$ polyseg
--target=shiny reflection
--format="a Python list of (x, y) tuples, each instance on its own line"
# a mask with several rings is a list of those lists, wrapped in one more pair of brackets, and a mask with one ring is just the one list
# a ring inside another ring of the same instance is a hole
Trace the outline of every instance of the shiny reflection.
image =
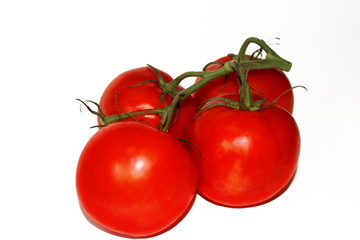
[(238, 137), (232, 140), (228, 140), (228, 139), (222, 141), (221, 143), (222, 147), (225, 151), (229, 151), (240, 150), (244, 151), (248, 150), (250, 146), (250, 142), (249, 138), (245, 136), (240, 136), (242, 137)]
[(135, 170), (137, 171), (141, 171), (143, 169), (144, 165), (144, 160), (140, 158), (139, 160), (138, 158), (135, 164)]
[(131, 177), (134, 178), (139, 178), (144, 176), (147, 172), (149, 168), (149, 164), (146, 158), (144, 157), (138, 156), (138, 157), (131, 159), (130, 158), (128, 162), (125, 161), (117, 162), (112, 165), (112, 171), (113, 177), (119, 181), (121, 181), (125, 178)]
[(233, 146), (237, 148), (241, 148), (243, 150), (248, 150), (250, 145), (250, 141), (249, 141), (248, 137), (244, 136), (240, 137), (238, 137), (233, 140)]
[(144, 158), (140, 156), (138, 156), (133, 162), (131, 174), (133, 176), (131, 177), (138, 178), (142, 176), (146, 173), (147, 166), (146, 165), (146, 158)]

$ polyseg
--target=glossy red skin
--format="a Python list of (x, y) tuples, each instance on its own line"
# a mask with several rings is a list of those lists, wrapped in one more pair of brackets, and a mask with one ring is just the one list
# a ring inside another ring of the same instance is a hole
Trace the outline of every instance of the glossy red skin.
[[(158, 78), (154, 70), (149, 67), (140, 67), (125, 72), (119, 75), (108, 85), (100, 99), (99, 105), (105, 116), (119, 114), (123, 113), (123, 112), (115, 101), (116, 94), (117, 92), (117, 100), (120, 106), (127, 112), (151, 109), (163, 108), (164, 107), (172, 102), (172, 98), (168, 95), (165, 96), (166, 105), (163, 100), (159, 106), (159, 102), (162, 91), (156, 82), (150, 82), (131, 88), (130, 87), (151, 79), (158, 79)], [(180, 110), (175, 122), (169, 128), (169, 133), (178, 138), (184, 138), (184, 134), (196, 110), (196, 105), (194, 100), (191, 96), (181, 103)], [(155, 127), (159, 124), (160, 120), (159, 115), (142, 115), (144, 116), (133, 117), (137, 120)], [(160, 71), (165, 81), (169, 82), (173, 79), (167, 73)], [(134, 121), (133, 119), (129, 118), (122, 121)]]
[[(237, 208), (254, 206), (262, 204), (274, 199), (284, 192), (291, 182), (296, 170), (300, 148), (300, 134), (296, 123), (292, 116), (282, 108), (275, 105), (267, 109), (256, 111), (245, 111), (233, 109), (226, 107), (214, 107), (205, 111), (197, 116), (190, 126), (187, 139), (197, 146), (201, 153), (201, 159), (197, 162), (199, 182), (198, 187), (198, 193), (204, 198), (218, 205)], [(194, 156), (198, 156), (198, 149), (190, 148)]]
[[(248, 74), (248, 81), (250, 86), (255, 89), (261, 92), (269, 101), (273, 101), (277, 98), (283, 93), (292, 87), (289, 80), (283, 71), (276, 69), (262, 69), (260, 70), (250, 70)], [(225, 85), (225, 76), (214, 80), (205, 86), (194, 93), (193, 95), (198, 105), (199, 105), (209, 98), (215, 97), (221, 94), (226, 93), (238, 92), (238, 86), (237, 73), (232, 73), (234, 74), (229, 74)], [(280, 106), (287, 110), (289, 113), (293, 113), (294, 100), (293, 91), (291, 90), (285, 94), (277, 101), (276, 105)], [(213, 64), (207, 67), (206, 71), (216, 70), (224, 65), (218, 64)], [(226, 56), (215, 61), (219, 62), (226, 62), (232, 60), (230, 56)], [(200, 81), (201, 78), (197, 78), (195, 82)]]
[(149, 126), (135, 122), (120, 122), (112, 124), (101, 129), (92, 137), (86, 145), (79, 159), (76, 175), (76, 184), (79, 201), (85, 216), (96, 226), (110, 233), (131, 238), (140, 238), (154, 236), (168, 230), (178, 223), (187, 213), (194, 202), (197, 182), (197, 175), (195, 162), (189, 152), (173, 136)]

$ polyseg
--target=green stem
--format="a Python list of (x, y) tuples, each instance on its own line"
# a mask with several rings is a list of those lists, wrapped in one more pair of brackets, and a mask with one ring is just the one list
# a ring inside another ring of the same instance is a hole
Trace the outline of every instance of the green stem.
[(254, 43), (258, 45), (267, 53), (265, 59), (257, 60), (252, 60), (248, 61), (251, 66), (251, 70), (259, 69), (274, 68), (278, 68), (285, 71), (290, 71), (290, 70), (292, 66), (291, 62), (287, 61), (279, 56), (276, 52), (269, 47), (264, 41), (258, 38), (251, 37), (247, 39), (246, 39), (242, 46), (241, 47), (237, 56), (235, 59), (236, 61), (241, 62), (245, 61), (245, 57), (246, 51), (249, 45), (249, 44)]
[(234, 68), (233, 68), (230, 63), (234, 61), (230, 61), (226, 63), (225, 62), (224, 66), (216, 70), (208, 72), (190, 72), (180, 75), (180, 77), (175, 79), (181, 80), (184, 79), (184, 76), (192, 76), (196, 73), (198, 76), (202, 77), (202, 79), (189, 87), (179, 92), (174, 98), (168, 109), (167, 115), (164, 119), (163, 117), (160, 125), (164, 127), (162, 127), (163, 131), (167, 131), (170, 125), (171, 121), (172, 118), (176, 108), (180, 103), (182, 101), (188, 97), (193, 93), (201, 88), (213, 80), (222, 76), (235, 72)]
[(149, 64), (147, 64), (147, 66), (154, 70), (158, 78), (160, 87), (163, 88), (167, 83), (162, 76), (160, 72), (157, 68), (154, 67)]
[[(192, 77), (203, 77), (206, 72), (198, 71), (191, 71), (182, 74), (174, 79), (168, 83), (167, 82), (167, 87), (168, 91), (172, 91), (176, 92), (177, 87), (180, 85), (181, 81), (185, 79), (185, 78)], [(177, 93), (179, 93), (178, 91)]]
[[(247, 73), (249, 70), (262, 69), (277, 68), (286, 71), (290, 70), (292, 64), (279, 56), (262, 40), (255, 38), (248, 38), (241, 47), (238, 55), (234, 56), (233, 60), (225, 63), (224, 66), (216, 70), (207, 72), (203, 71), (198, 72), (194, 71), (183, 73), (172, 81), (167, 84), (157, 69), (149, 65), (150, 68), (154, 69), (159, 79), (159, 83), (164, 95), (169, 94), (173, 99), (172, 103), (167, 107), (160, 109), (153, 109), (130, 112), (126, 112), (122, 114), (103, 116), (102, 112), (96, 114), (100, 119), (101, 123), (105, 125), (120, 121), (125, 119), (143, 115), (156, 114), (161, 116), (161, 121), (158, 127), (163, 131), (167, 131), (169, 127), (176, 109), (182, 101), (201, 88), (213, 80), (231, 73), (237, 72), (241, 84), (239, 90), (241, 98), (240, 101), (239, 109), (254, 110), (256, 107), (253, 101), (250, 87), (247, 81)], [(257, 60), (251, 60), (245, 59), (245, 53), (247, 48), (250, 43), (258, 44), (267, 54), (265, 59)], [(178, 89), (180, 82), (189, 77), (201, 77), (201, 79), (186, 89), (182, 90)]]
[(240, 63), (234, 60), (231, 64), (237, 73), (239, 81), (239, 92), (240, 100), (238, 105), (238, 109), (245, 110), (249, 110), (253, 109), (254, 103), (253, 101), (251, 89), (247, 79), (247, 74), (249, 70), (244, 70)]
[[(248, 38), (243, 44), (237, 56), (234, 60), (225, 63), (224, 66), (216, 70), (208, 72), (191, 72), (185, 73), (174, 79), (174, 86), (179, 84), (182, 80), (188, 77), (202, 77), (202, 79), (186, 89), (179, 92), (174, 98), (172, 102), (169, 106), (167, 112), (163, 117), (160, 123), (160, 129), (167, 131), (170, 125), (176, 107), (185, 99), (193, 93), (213, 80), (231, 73), (236, 72), (240, 75), (240, 80), (242, 85), (241, 94), (242, 99), (240, 105), (240, 109), (254, 110), (254, 103), (252, 99), (251, 90), (247, 81), (247, 77), (245, 73), (242, 69), (251, 70), (262, 69), (277, 68), (286, 71), (290, 71), (292, 63), (282, 58), (266, 44), (263, 40), (256, 38)], [(267, 54), (265, 59), (257, 60), (245, 60), (245, 53), (247, 48), (250, 43), (258, 44)]]
[(160, 115), (164, 113), (165, 112), (165, 108), (161, 108), (163, 109), (153, 109), (136, 111), (123, 113), (122, 114), (110, 115), (103, 118), (102, 121), (103, 124), (106, 125), (117, 122), (123, 120), (127, 118), (132, 118), (138, 116), (145, 115), (160, 114)]

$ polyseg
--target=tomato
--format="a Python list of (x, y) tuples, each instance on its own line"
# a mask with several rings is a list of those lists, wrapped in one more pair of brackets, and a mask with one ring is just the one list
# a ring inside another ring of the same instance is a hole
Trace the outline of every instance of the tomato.
[[(250, 86), (254, 89), (261, 92), (269, 101), (273, 101), (279, 97), (283, 93), (292, 87), (290, 82), (284, 72), (278, 69), (262, 69), (260, 70), (250, 70), (248, 74), (248, 81)], [(194, 93), (193, 95), (198, 105), (211, 98), (226, 93), (238, 92), (238, 82), (236, 72), (228, 75), (226, 82), (225, 81), (225, 76), (214, 80)], [(290, 90), (281, 97), (276, 103), (277, 105), (282, 107), (290, 113), (293, 113), (294, 99), (292, 90)], [(215, 63), (207, 67), (206, 71), (212, 71), (218, 69), (224, 65)], [(229, 55), (216, 60), (216, 62), (227, 62), (233, 59)], [(197, 78), (195, 82), (200, 81), (201, 78)]]
[[(200, 113), (191, 124), (186, 138), (196, 145), (201, 153), (201, 159), (197, 162), (199, 182), (198, 187), (198, 193), (206, 199), (219, 205), (230, 207), (248, 207), (265, 203), (282, 193), (290, 183), (297, 167), (300, 148), (300, 136), (297, 124), (289, 112), (278, 106), (274, 105), (265, 109), (254, 111), (239, 110), (223, 106), (219, 106), (208, 109)], [(194, 155), (198, 155), (198, 149), (190, 148)]]
[[(100, 100), (99, 105), (105, 116), (124, 113), (123, 110), (127, 112), (151, 109), (163, 108), (172, 102), (172, 98), (168, 95), (164, 96), (164, 100), (160, 102), (160, 98), (162, 94), (162, 89), (159, 87), (158, 82), (148, 82), (141, 84), (145, 81), (153, 79), (158, 79), (156, 72), (151, 67), (142, 67), (127, 71), (119, 75), (107, 86), (102, 95)], [(197, 106), (191, 96), (180, 104), (180, 109), (175, 121), (175, 116), (172, 124), (169, 129), (169, 133), (178, 138), (183, 138), (185, 131), (194, 115)], [(160, 122), (161, 119), (159, 115), (148, 115), (133, 117), (138, 121), (156, 127)], [(166, 73), (159, 70), (165, 81), (169, 82), (173, 79)], [(133, 119), (129, 118), (123, 121), (134, 121)], [(179, 89), (183, 89), (180, 86)]]
[(197, 182), (197, 176), (195, 162), (189, 152), (172, 136), (155, 128), (136, 122), (118, 122), (100, 129), (89, 141), (83, 150), (78, 163), (76, 175), (76, 186), (80, 205), (86, 217), (96, 226), (106, 231), (117, 235), (136, 238), (154, 236), (168, 230), (178, 223), (187, 213), (194, 202)]

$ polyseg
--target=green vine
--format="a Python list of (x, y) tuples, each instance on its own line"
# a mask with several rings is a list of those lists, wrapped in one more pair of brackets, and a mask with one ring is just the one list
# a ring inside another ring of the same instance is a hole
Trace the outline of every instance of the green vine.
[[(102, 125), (100, 126), (104, 126), (129, 118), (133, 118), (137, 116), (152, 114), (158, 114), (161, 118), (158, 128), (164, 131), (168, 130), (172, 121), (174, 114), (177, 115), (180, 103), (193, 93), (212, 81), (220, 77), (236, 72), (238, 76), (239, 86), (240, 101), (236, 101), (228, 99), (210, 99), (206, 102), (213, 100), (221, 100), (215, 105), (226, 105), (234, 108), (253, 111), (263, 109), (260, 106), (265, 100), (253, 101), (252, 97), (251, 88), (247, 81), (247, 74), (249, 70), (276, 68), (286, 71), (290, 71), (292, 63), (282, 58), (268, 45), (263, 40), (252, 37), (245, 40), (237, 55), (232, 55), (232, 60), (223, 64), (221, 68), (211, 71), (205, 72), (206, 68), (209, 64), (204, 67), (203, 71), (195, 71), (185, 72), (169, 82), (165, 81), (159, 70), (150, 65), (147, 65), (156, 72), (158, 79), (151, 79), (131, 87), (136, 87), (151, 81), (157, 81), (162, 91), (159, 104), (164, 98), (166, 94), (173, 98), (172, 103), (163, 108), (152, 109), (132, 112), (126, 112), (114, 115), (104, 116), (98, 104), (92, 101), (81, 101), (88, 109), (92, 113), (98, 116)], [(246, 57), (246, 50), (251, 43), (256, 44), (267, 53), (264, 59), (257, 59)], [(202, 79), (185, 89), (181, 90), (178, 88), (182, 80), (191, 77), (199, 77)], [(92, 110), (85, 102), (90, 102), (94, 104), (98, 107), (98, 111)]]

